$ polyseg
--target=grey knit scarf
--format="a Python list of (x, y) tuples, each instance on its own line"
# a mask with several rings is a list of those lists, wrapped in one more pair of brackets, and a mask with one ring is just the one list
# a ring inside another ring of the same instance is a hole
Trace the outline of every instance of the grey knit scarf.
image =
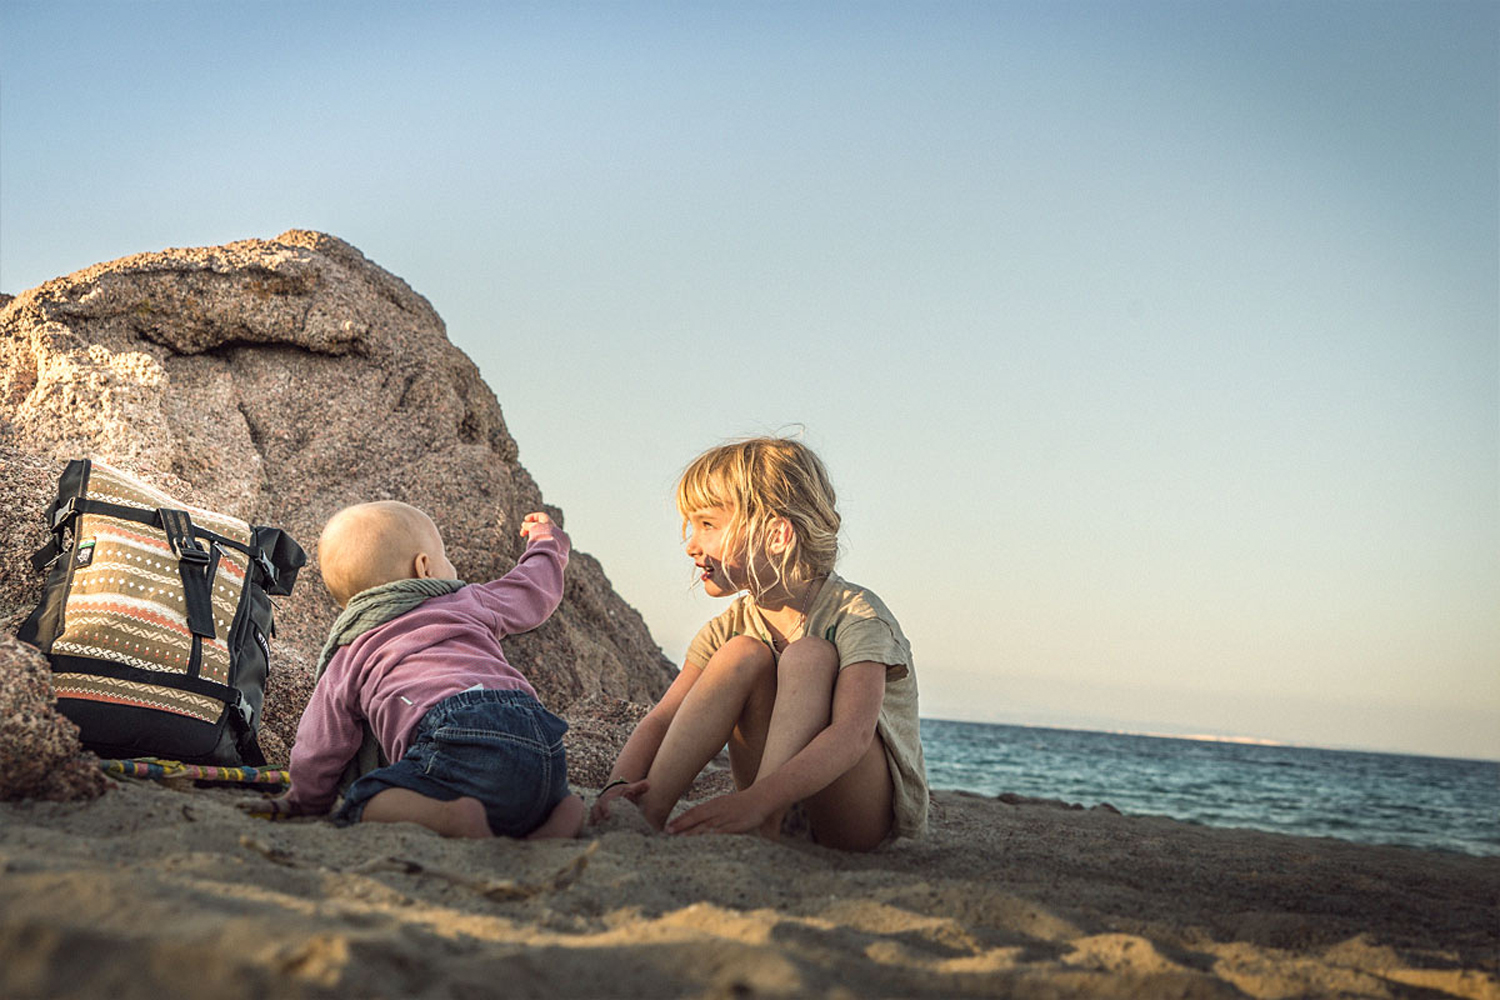
[[(315, 681), (321, 677), (339, 648), (352, 642), (360, 635), (412, 610), (431, 598), (455, 592), (465, 586), (461, 580), (410, 578), (394, 581), (362, 591), (351, 599), (332, 627), (315, 669)], [(363, 725), (363, 741), (355, 757), (341, 775), (339, 786), (341, 792), (357, 778), (389, 763), (367, 720)]]

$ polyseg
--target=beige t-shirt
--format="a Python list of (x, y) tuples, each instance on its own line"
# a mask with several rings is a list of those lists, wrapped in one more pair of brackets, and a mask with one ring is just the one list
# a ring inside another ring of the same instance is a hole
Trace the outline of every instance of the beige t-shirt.
[[(894, 831), (899, 836), (919, 837), (927, 831), (928, 793), (918, 719), (918, 693), (909, 644), (894, 616), (875, 594), (830, 573), (808, 610), (805, 634), (832, 641), (839, 653), (840, 668), (859, 662), (873, 662), (887, 665), (884, 696), (877, 722), (877, 732), (883, 743), (893, 783)], [(691, 643), (686, 658), (688, 665), (705, 668), (715, 651), (732, 637), (748, 633), (775, 648), (757, 607), (749, 594), (740, 594), (727, 610), (705, 624)]]

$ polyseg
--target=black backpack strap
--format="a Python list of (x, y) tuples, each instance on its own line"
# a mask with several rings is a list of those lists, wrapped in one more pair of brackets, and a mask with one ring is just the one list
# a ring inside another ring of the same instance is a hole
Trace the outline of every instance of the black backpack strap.
[(65, 533), (71, 529), (74, 518), (81, 512), (82, 499), (76, 495), (57, 498), (48, 508), (46, 516), (50, 533), (49, 541), (31, 556), (31, 564), (35, 572), (44, 572), (52, 566), (66, 547), (64, 543)]
[(235, 688), (233, 699), (226, 706), (229, 725), (234, 734), (236, 750), (241, 761), (245, 764), (258, 767), (266, 765), (266, 759), (259, 745), (253, 717), (253, 711), (241, 692)]
[(306, 564), (307, 558), (303, 549), (290, 535), (279, 529), (263, 526), (254, 526), (252, 530), (252, 546), (256, 551), (252, 561), (259, 574), (259, 581), (266, 593), (274, 595), (290, 595), (299, 571)]
[(45, 545), (32, 554), (30, 561), (34, 572), (41, 573), (47, 571), (56, 561), (64, 550), (61, 535), (53, 534)]
[(179, 561), (179, 570), (183, 583), (188, 625), (193, 635), (211, 639), (215, 636), (209, 574), (210, 555), (193, 535), (192, 521), (186, 511), (160, 507), (156, 513), (174, 555)]
[(73, 529), (73, 520), (83, 514), (99, 514), (153, 526), (160, 524), (156, 511), (122, 505), (74, 496), (57, 499), (49, 508), (47, 515), (51, 537), (47, 544), (32, 555), (31, 560), (34, 571), (41, 572), (49, 568), (65, 548), (64, 539), (65, 533)]

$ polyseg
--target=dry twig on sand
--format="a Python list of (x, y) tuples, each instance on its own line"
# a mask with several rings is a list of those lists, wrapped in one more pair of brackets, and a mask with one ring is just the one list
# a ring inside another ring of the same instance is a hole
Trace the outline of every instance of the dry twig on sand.
[(250, 836), (241, 836), (240, 845), (261, 855), (273, 863), (288, 867), (306, 867), (352, 874), (370, 874), (379, 870), (434, 877), (471, 890), (488, 899), (501, 902), (526, 899), (543, 893), (562, 890), (576, 882), (588, 865), (590, 857), (600, 848), (596, 839), (581, 853), (547, 878), (529, 882), (504, 879), (475, 878), (464, 874), (428, 866), (414, 860), (392, 856), (379, 857), (348, 869), (327, 869), (323, 866), (299, 861), (289, 851), (271, 846)]
[(600, 843), (596, 840), (580, 854), (546, 879), (532, 882), (520, 882), (513, 880), (475, 878), (464, 874), (426, 866), (413, 860), (390, 856), (374, 859), (348, 870), (352, 873), (367, 874), (376, 871), (392, 870), (408, 874), (416, 874), (432, 876), (472, 890), (489, 899), (496, 901), (511, 901), (529, 898), (546, 892), (562, 890), (577, 881), (588, 864), (590, 858), (598, 849)]

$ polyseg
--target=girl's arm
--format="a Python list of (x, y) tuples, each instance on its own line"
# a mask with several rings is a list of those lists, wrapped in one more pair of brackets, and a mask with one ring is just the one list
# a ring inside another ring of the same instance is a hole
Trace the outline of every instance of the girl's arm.
[(639, 722), (619, 754), (612, 768), (606, 786), (620, 778), (625, 782), (600, 795), (591, 812), (591, 821), (598, 822), (608, 817), (608, 802), (622, 794), (634, 799), (646, 790), (645, 778), (665, 735), (683, 700), (702, 674), (702, 669), (691, 664), (684, 664), (677, 676), (659, 701)]
[(839, 672), (833, 694), (830, 724), (782, 766), (743, 791), (721, 796), (688, 810), (667, 825), (671, 833), (740, 832), (755, 829), (768, 816), (822, 790), (855, 765), (871, 745), (884, 695), (886, 665), (868, 661), (848, 665)]

